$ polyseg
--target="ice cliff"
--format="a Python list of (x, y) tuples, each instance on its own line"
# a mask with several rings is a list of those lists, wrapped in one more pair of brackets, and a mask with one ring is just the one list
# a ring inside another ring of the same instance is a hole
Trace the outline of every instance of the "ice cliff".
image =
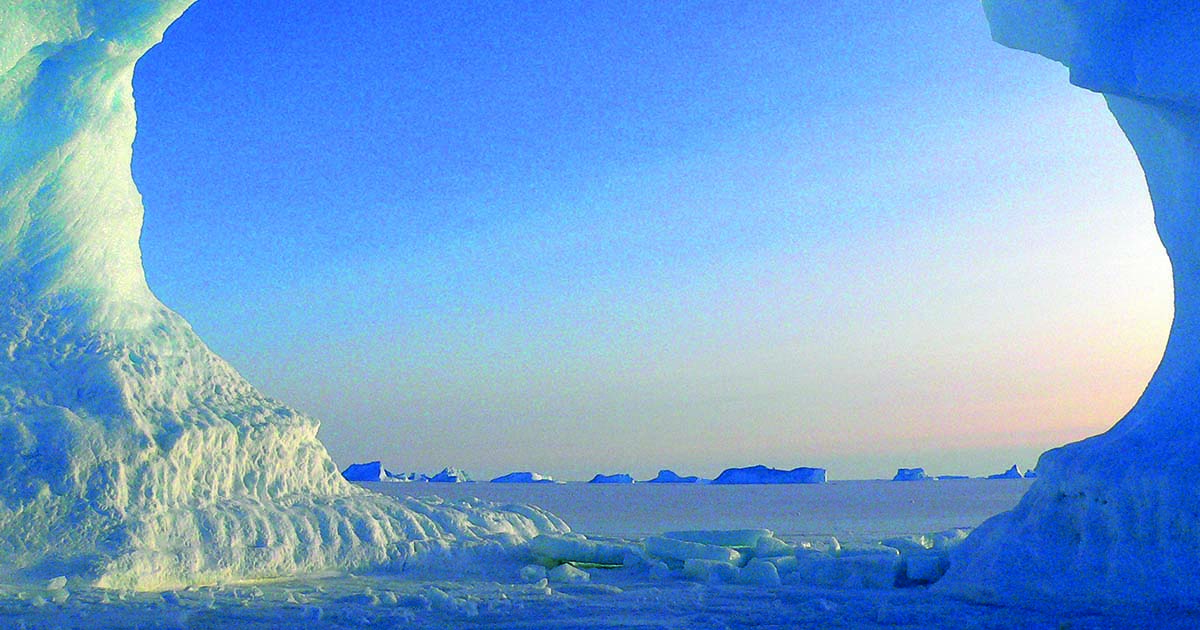
[(1200, 13), (1191, 3), (1172, 0), (984, 0), (994, 39), (1001, 44), (1042, 54), (1068, 66), (1073, 84), (1102, 93), (1142, 163), (1153, 204), (1157, 229), (1171, 261), (1175, 291), (1175, 315), (1163, 359), (1139, 400), (1123, 419), (1104, 434), (1044, 453), (1037, 466), (1038, 478), (1017, 508), (990, 520), (970, 536), (940, 587), (987, 599), (1028, 599), (1041, 596), (1082, 600), (1160, 600), (1200, 604), (1200, 434), (1200, 211)]
[(64, 573), (87, 576), (101, 586), (153, 588), (412, 561), (423, 551), (474, 545), (494, 546), (564, 529), (562, 522), (536, 509), (393, 500), (359, 490), (342, 479), (317, 437), (317, 422), (261, 395), (201, 342), (185, 321), (160, 303), (146, 286), (138, 243), (143, 210), (130, 170), (135, 118), (131, 79), (135, 64), (193, 0), (50, 0), (0, 3), (0, 301), (0, 570), (33, 576)]

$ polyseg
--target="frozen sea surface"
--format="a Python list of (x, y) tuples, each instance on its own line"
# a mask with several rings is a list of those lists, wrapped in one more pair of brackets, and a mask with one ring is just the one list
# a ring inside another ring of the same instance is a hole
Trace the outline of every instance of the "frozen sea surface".
[(990, 516), (1014, 507), (1033, 480), (970, 480), (906, 482), (877, 481), (835, 481), (824, 484), (737, 485), (662, 484), (497, 484), (481, 483), (437, 485), (423, 484), (365, 483), (360, 485), (392, 496), (422, 496), (434, 494), (450, 499), (477, 497), (499, 503), (527, 503), (543, 507), (566, 521), (574, 531), (590, 536), (640, 538), (674, 530), (769, 528), (784, 539), (829, 535), (854, 542), (872, 541), (899, 535), (923, 534), (959, 527), (974, 527)]
[[(519, 554), (450, 558), (438, 566), (189, 589), (162, 593), (104, 591), (73, 584), (0, 585), (0, 628), (320, 628), (669, 629), (792, 628), (1025, 629), (1200, 628), (1200, 614), (1190, 610), (1121, 605), (1073, 610), (1047, 602), (1028, 602), (1028, 607), (984, 606), (949, 597), (926, 588), (826, 588), (797, 583), (769, 586), (714, 583), (626, 568), (588, 568), (589, 581), (576, 583), (526, 582), (521, 573), (531, 559)], [(1012, 507), (1030, 482), (969, 480), (949, 482), (834, 482), (821, 486), (600, 486), (584, 484), (364, 484), (391, 494), (439, 495), (452, 499), (474, 496), (498, 502), (529, 502), (559, 513), (579, 532), (608, 540), (636, 541), (665, 530), (769, 528), (790, 541), (832, 535), (846, 541), (865, 541), (977, 524), (994, 512)]]

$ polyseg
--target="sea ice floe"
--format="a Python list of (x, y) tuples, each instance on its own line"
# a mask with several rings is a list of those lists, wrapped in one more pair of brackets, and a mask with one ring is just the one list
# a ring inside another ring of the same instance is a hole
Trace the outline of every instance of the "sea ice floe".
[(547, 571), (547, 578), (550, 583), (565, 584), (577, 584), (591, 581), (590, 574), (583, 570), (568, 563), (563, 563)]
[(644, 543), (647, 553), (656, 558), (672, 561), (681, 562), (688, 560), (708, 560), (737, 565), (742, 562), (743, 555), (738, 550), (722, 546), (689, 541), (659, 536), (654, 536), (646, 539)]
[(577, 563), (599, 565), (619, 566), (625, 564), (626, 556), (630, 549), (630, 545), (603, 542), (589, 539), (579, 534), (569, 534), (565, 535), (540, 535), (528, 541), (528, 549), (535, 559), (542, 564), (552, 566), (564, 563)]
[(754, 548), (762, 538), (769, 538), (773, 536), (773, 531), (765, 529), (738, 529), (736, 530), (696, 530), (668, 531), (661, 535), (666, 538), (715, 546), (738, 548)]

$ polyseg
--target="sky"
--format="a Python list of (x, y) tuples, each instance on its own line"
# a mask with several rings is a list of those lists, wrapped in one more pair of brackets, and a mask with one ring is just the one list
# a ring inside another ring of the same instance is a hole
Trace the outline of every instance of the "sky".
[(660, 468), (710, 477), (732, 466), (825, 467), (831, 479), (889, 478), (898, 467), (922, 466), (932, 474), (983, 474), (1033, 466), (1042, 450), (1104, 431), (1133, 405), (1161, 356), (1172, 314), (1170, 275), (1137, 159), (1098, 95), (1071, 87), (1061, 65), (991, 43), (981, 8), (973, 1), (643, 2), (320, 2), (313, 0), (198, 0), (139, 64), (134, 80), (139, 122), (132, 169), (147, 206), (141, 247), (153, 291), (259, 389), (322, 421), (319, 435), (339, 466), (380, 459), (391, 470), (431, 472), (455, 465), (482, 479), (526, 469), (574, 480), (617, 471), (648, 479)]

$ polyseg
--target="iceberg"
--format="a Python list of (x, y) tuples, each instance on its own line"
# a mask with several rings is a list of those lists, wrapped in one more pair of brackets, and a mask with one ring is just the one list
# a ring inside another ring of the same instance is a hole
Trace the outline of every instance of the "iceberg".
[(466, 472), (458, 468), (448, 467), (428, 479), (430, 482), (445, 483), (460, 483), (473, 481)]
[(491, 483), (554, 483), (554, 478), (534, 472), (513, 472), (493, 479), (492, 478)]
[(404, 483), (421, 482), (427, 482), (431, 479), (426, 475), (422, 473), (413, 472), (395, 473), (385, 469), (384, 472), (386, 478), (385, 481)]
[(598, 484), (631, 484), (635, 482), (631, 475), (623, 473), (609, 475), (597, 474), (587, 483)]
[(1156, 228), (1172, 264), (1175, 314), (1161, 362), (1134, 407), (1106, 433), (1043, 453), (1036, 467), (1037, 477), (1016, 509), (987, 520), (960, 547), (939, 587), (986, 600), (1118, 601), (1200, 602), (1200, 451), (1200, 212), (1200, 15), (1193, 3), (1162, 0), (985, 0), (984, 5), (994, 40), (1007, 46), (1037, 53), (1068, 66), (1072, 84), (1101, 93), (1141, 162), (1153, 205)]
[(349, 465), (346, 469), (342, 471), (342, 475), (347, 481), (364, 482), (374, 482), (387, 480), (390, 477), (383, 468), (380, 461), (374, 461), (367, 463), (358, 463)]
[(998, 479), (1022, 479), (1023, 476), (1019, 470), (1017, 465), (1014, 465), (1003, 473), (992, 474), (987, 476), (987, 479), (995, 480)]
[(135, 64), (193, 0), (59, 0), (52, 2), (8, 2), (0, 10), (0, 297), (0, 506), (0, 558), (12, 572), (41, 579), (62, 574), (105, 588), (156, 589), (417, 561), (442, 549), (493, 546), (566, 530), (562, 521), (538, 509), (499, 509), (478, 504), (391, 499), (357, 488), (343, 478), (317, 437), (318, 422), (260, 393), (205, 345), (182, 318), (159, 302), (146, 284), (138, 243), (144, 207), (129, 170), (136, 127), (132, 83)]
[(826, 482), (826, 469), (801, 467), (790, 470), (784, 470), (769, 468), (763, 465), (757, 465), (751, 467), (726, 469), (715, 479), (711, 483), (716, 485), (729, 484), (817, 484)]
[(921, 481), (934, 479), (928, 476), (927, 476), (923, 468), (899, 468), (893, 478), (892, 481)]
[(671, 470), (663, 469), (658, 472), (656, 477), (645, 482), (648, 483), (701, 483), (705, 481), (697, 476), (681, 476)]

